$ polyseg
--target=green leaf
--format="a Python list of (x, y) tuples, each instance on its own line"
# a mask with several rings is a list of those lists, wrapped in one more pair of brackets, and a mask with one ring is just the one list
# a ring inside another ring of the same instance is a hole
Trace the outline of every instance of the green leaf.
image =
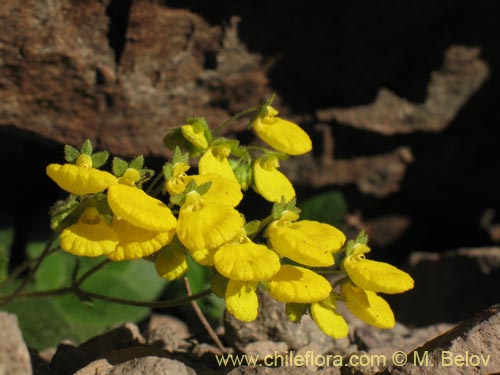
[[(43, 298), (32, 298), (14, 300), (5, 309), (17, 314), (24, 337), (28, 345), (39, 350), (55, 346), (63, 339), (70, 339), (79, 343), (105, 331), (115, 325), (129, 321), (137, 322), (145, 318), (149, 313), (149, 308), (122, 305), (100, 300), (93, 300), (90, 305), (83, 302), (73, 295), (63, 295)], [(161, 290), (165, 286), (165, 282), (157, 276), (152, 263), (142, 260), (113, 262), (93, 275), (83, 283), (82, 288), (87, 291), (115, 297), (141, 301), (152, 301), (157, 298)], [(29, 290), (38, 291), (63, 287), (69, 285), (76, 258), (70, 254), (61, 251), (50, 255), (42, 264)], [(79, 273), (81, 275), (103, 259), (79, 258), (81, 262)], [(42, 251), (44, 244), (40, 243), (30, 243), (28, 247), (29, 256), (36, 256)]]
[(144, 164), (144, 157), (145, 156), (141, 155), (132, 160), (129, 164), (129, 167), (132, 168), (139, 170), (140, 170), (143, 168)]
[(128, 167), (128, 163), (124, 160), (118, 157), (114, 157), (112, 163), (112, 170), (114, 175), (118, 177), (121, 177), (125, 172)]
[(92, 155), (91, 154), (92, 164), (93, 168), (99, 168), (103, 166), (107, 161), (109, 157), (109, 153), (106, 151), (99, 151), (101, 152), (97, 152)]
[(69, 163), (75, 163), (77, 159), (80, 155), (80, 151), (76, 148), (70, 145), (66, 144), (64, 147), (64, 156), (65, 160)]
[(12, 220), (8, 217), (0, 214), (0, 283), (7, 277), (8, 270), (10, 249), (13, 243), (14, 237), (14, 229)]
[(91, 141), (88, 139), (86, 139), (83, 143), (80, 149), (82, 155), (83, 154), (92, 155), (93, 148), (92, 147)]
[(343, 196), (339, 191), (331, 191), (316, 196), (307, 200), (300, 205), (301, 209), (301, 219), (315, 220), (337, 226), (341, 225), (347, 212), (347, 205)]
[(208, 181), (196, 187), (195, 191), (201, 195), (207, 193), (210, 188), (212, 184), (212, 182), (210, 181)]

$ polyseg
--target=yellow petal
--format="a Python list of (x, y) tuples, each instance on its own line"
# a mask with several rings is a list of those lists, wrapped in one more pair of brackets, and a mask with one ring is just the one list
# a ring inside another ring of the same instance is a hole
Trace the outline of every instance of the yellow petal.
[(117, 181), (117, 178), (111, 174), (107, 172), (92, 168), (81, 167), (71, 164), (66, 164), (62, 165), (58, 164), (51, 164), (47, 166), (46, 171), (47, 175), (60, 187), (64, 190), (73, 194), (81, 195), (98, 193), (108, 188)]
[(202, 265), (212, 267), (210, 266), (214, 266), (214, 256), (218, 248), (213, 248), (207, 249), (203, 248), (205, 249), (200, 249), (190, 250), (188, 249), (191, 256), (196, 262)]
[(212, 249), (218, 247), (231, 240), (239, 233), (243, 225), (243, 220), (238, 211), (230, 206), (222, 204), (206, 204), (200, 203), (198, 208), (197, 206), (184, 203), (180, 209), (177, 227), (177, 234), (179, 239), (187, 249), (191, 251), (203, 249)]
[[(200, 174), (216, 174), (221, 176), (229, 180), (233, 181), (237, 183), (236, 178), (227, 158), (223, 152), (218, 152), (218, 148), (211, 148), (200, 158), (198, 166)], [(218, 147), (223, 147), (227, 150), (227, 147), (223, 146)]]
[(271, 278), (268, 284), (270, 294), (277, 300), (283, 302), (288, 302), (307, 303), (316, 302), (325, 299), (330, 293), (332, 288), (329, 282), (322, 276), (308, 269), (290, 265), (283, 265), (278, 273)]
[(214, 256), (215, 266), (218, 272), (229, 279), (245, 281), (256, 281), (268, 279), (279, 271), (281, 264), (278, 256), (273, 251), (269, 250), (266, 246), (254, 243), (249, 238), (244, 238), (241, 243), (229, 243), (221, 246)]
[(253, 121), (252, 125), (255, 132), (262, 140), (275, 149), (290, 155), (298, 155), (306, 153), (312, 150), (312, 143), (310, 138), (307, 133), (296, 124), (292, 122), (276, 117), (277, 111), (273, 109), (275, 111), (269, 111), (268, 115), (262, 118), (258, 117)]
[(208, 146), (208, 142), (205, 136), (204, 131), (204, 127), (200, 124), (195, 122), (193, 125), (187, 124), (182, 126), (181, 129), (183, 136), (192, 144), (198, 148), (202, 149), (206, 149)]
[(140, 228), (123, 220), (113, 219), (112, 227), (118, 235), (119, 239), (119, 243), (115, 251), (107, 256), (110, 260), (117, 261), (139, 259), (152, 254), (158, 251), (164, 246), (168, 244), (172, 239), (175, 233), (175, 228), (171, 228), (169, 231), (163, 232), (153, 231)]
[(280, 255), (288, 258), (302, 264), (314, 267), (324, 267), (334, 265), (334, 259), (332, 254), (338, 251), (342, 246), (346, 239), (344, 234), (336, 228), (330, 225), (314, 221), (304, 220), (292, 223), (287, 221), (280, 220), (272, 223), (269, 227), (267, 232), (272, 248)]
[(63, 230), (60, 236), (60, 245), (62, 249), (72, 254), (80, 256), (95, 257), (108, 254), (114, 252), (118, 243), (118, 236), (110, 226), (105, 223), (102, 219), (95, 223), (89, 224), (80, 219), (77, 223)]
[(199, 186), (210, 181), (211, 185), (209, 189), (202, 197), (203, 201), (207, 203), (213, 203), (217, 204), (221, 203), (234, 207), (239, 204), (243, 197), (239, 183), (235, 179), (231, 180), (214, 173), (209, 174), (185, 176), (183, 180), (186, 186), (193, 179), (198, 187)]
[(162, 202), (150, 196), (143, 191), (137, 188), (121, 184), (116, 184), (108, 189), (107, 199), (110, 207), (115, 215), (138, 227), (145, 229), (162, 232), (170, 231), (176, 224), (176, 220), (168, 207)]
[(331, 295), (323, 301), (312, 303), (310, 307), (311, 316), (321, 330), (327, 335), (335, 339), (345, 338), (348, 334), (348, 325), (343, 316), (336, 311), (336, 305)]
[(158, 275), (163, 278), (169, 280), (174, 280), (184, 275), (188, 269), (188, 263), (186, 254), (181, 244), (176, 241), (173, 241), (159, 252), (156, 259), (155, 266)]
[(291, 200), (296, 195), (293, 186), (286, 176), (276, 169), (277, 165), (277, 159), (266, 161), (259, 159), (253, 163), (254, 183), (253, 188), (263, 197), (267, 200), (273, 202), (281, 202), (283, 196), (287, 202)]
[(229, 313), (239, 320), (247, 322), (255, 320), (258, 314), (258, 297), (256, 291), (258, 284), (257, 282), (253, 282), (229, 280), (226, 289), (226, 307)]
[(345, 300), (345, 304), (352, 313), (361, 320), (373, 326), (384, 329), (393, 328), (395, 325), (395, 317), (388, 303), (382, 298), (373, 292), (356, 287), (353, 283), (347, 282), (342, 285), (341, 292)]
[(401, 293), (413, 288), (414, 282), (411, 276), (407, 273), (387, 263), (370, 260), (366, 259), (363, 254), (347, 256), (343, 262), (343, 267), (354, 284), (361, 288), (372, 291), (390, 294)]

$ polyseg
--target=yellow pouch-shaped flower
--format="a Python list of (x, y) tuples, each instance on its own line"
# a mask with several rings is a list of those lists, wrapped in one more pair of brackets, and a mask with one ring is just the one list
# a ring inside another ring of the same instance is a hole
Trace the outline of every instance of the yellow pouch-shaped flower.
[(207, 150), (204, 155), (200, 158), (198, 166), (199, 172), (201, 174), (217, 174), (229, 180), (231, 180), (237, 183), (236, 178), (230, 164), (229, 165), (228, 157), (230, 154), (230, 149), (227, 147), (222, 145), (220, 146), (216, 146)]
[(204, 133), (205, 129), (199, 122), (195, 122), (192, 124), (186, 124), (181, 126), (181, 131), (183, 135), (189, 142), (195, 146), (200, 149), (206, 149), (208, 146), (208, 142), (206, 138)]
[(364, 245), (358, 245), (351, 256), (346, 257), (343, 262), (343, 266), (349, 277), (355, 285), (363, 289), (369, 290), (373, 292), (378, 292), (390, 294), (401, 293), (413, 288), (414, 282), (411, 276), (407, 273), (387, 263), (365, 259), (364, 253), (370, 251), (368, 247)]
[(336, 311), (336, 303), (331, 295), (324, 300), (317, 302), (311, 304), (310, 308), (311, 316), (321, 330), (327, 335), (335, 339), (340, 339), (346, 337), (348, 334), (348, 325), (343, 316)]
[(186, 201), (182, 206), (179, 212), (177, 227), (177, 235), (179, 239), (187, 249), (191, 251), (216, 248), (233, 239), (240, 231), (244, 224), (243, 220), (238, 211), (230, 206), (222, 204), (207, 204), (203, 202), (198, 193), (192, 192), (186, 196)]
[(178, 194), (183, 193), (187, 185), (183, 178), (186, 176), (186, 171), (190, 169), (190, 166), (186, 164), (181, 162), (177, 162), (173, 167), (172, 173), (172, 177), (168, 179), (165, 183), (165, 190), (172, 196)]
[(361, 320), (375, 327), (385, 329), (393, 328), (395, 325), (395, 318), (392, 310), (386, 301), (375, 293), (368, 290), (364, 290), (347, 281), (341, 288), (341, 293), (345, 299), (345, 304), (352, 313)]
[(267, 233), (272, 248), (280, 255), (288, 258), (298, 263), (313, 267), (326, 267), (334, 264), (334, 259), (332, 254), (338, 251), (343, 245), (346, 239), (344, 234), (336, 228), (330, 225), (314, 221), (305, 220), (294, 222), (283, 220), (274, 221), (268, 228)]
[(296, 194), (292, 184), (285, 175), (278, 170), (279, 164), (277, 157), (272, 157), (266, 160), (258, 159), (253, 163), (254, 185), (254, 190), (267, 200), (273, 202), (281, 202), (283, 196), (288, 203)]
[(257, 282), (253, 282), (229, 280), (226, 289), (225, 299), (226, 301), (226, 309), (236, 318), (241, 321), (248, 322), (255, 320), (258, 314), (258, 297), (256, 291), (258, 284)]
[(63, 230), (60, 236), (60, 245), (63, 250), (78, 256), (95, 257), (108, 254), (114, 252), (118, 243), (118, 236), (112, 228), (105, 223), (95, 207), (89, 207), (83, 214), (77, 223)]
[(175, 234), (175, 227), (165, 232), (152, 231), (141, 228), (124, 221), (114, 218), (111, 227), (118, 235), (119, 239), (119, 243), (114, 252), (107, 255), (110, 260), (117, 261), (139, 259), (152, 254), (158, 251), (170, 242)]
[(138, 227), (149, 230), (161, 232), (167, 232), (176, 227), (176, 220), (168, 207), (162, 202), (150, 196), (143, 191), (135, 187), (129, 186), (122, 184), (115, 184), (108, 189), (107, 198), (108, 204), (115, 215), (124, 220)]
[(279, 271), (281, 264), (278, 256), (273, 251), (269, 250), (266, 246), (254, 243), (247, 237), (243, 237), (240, 241), (226, 244), (220, 247), (214, 256), (215, 267), (220, 274), (232, 280), (249, 281), (256, 281), (268, 279)]
[(178, 278), (182, 276), (187, 272), (188, 268), (188, 264), (187, 257), (184, 250), (181, 247), (180, 243), (174, 240), (166, 247), (161, 250), (158, 254), (156, 259), (155, 266), (157, 272), (159, 276), (165, 279), (169, 280), (173, 280)]
[(268, 112), (266, 116), (262, 117), (258, 117), (252, 122), (252, 126), (257, 135), (265, 142), (272, 147), (277, 150), (290, 155), (298, 155), (306, 153), (312, 150), (312, 143), (310, 138), (307, 133), (294, 123), (277, 117), (278, 111), (269, 105), (267, 108)]
[(270, 294), (277, 300), (281, 302), (311, 303), (325, 299), (330, 293), (332, 288), (329, 282), (322, 276), (308, 269), (290, 265), (282, 265), (278, 273), (271, 277), (268, 284)]
[(93, 194), (103, 191), (108, 188), (116, 182), (117, 178), (110, 173), (96, 169), (69, 164), (59, 165), (61, 164), (51, 164), (47, 166), (46, 171), (47, 175), (60, 187), (67, 192), (78, 195)]
[(239, 183), (235, 180), (231, 180), (217, 174), (212, 173), (208, 174), (185, 176), (183, 179), (186, 185), (193, 179), (198, 187), (199, 186), (210, 181), (211, 185), (208, 191), (204, 194), (202, 196), (203, 201), (208, 204), (218, 204), (223, 203), (229, 206), (234, 207), (239, 204), (243, 197)]

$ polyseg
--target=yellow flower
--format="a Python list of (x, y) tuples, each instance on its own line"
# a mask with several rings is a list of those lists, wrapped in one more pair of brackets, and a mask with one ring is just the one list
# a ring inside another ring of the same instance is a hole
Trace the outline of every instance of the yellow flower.
[(62, 249), (72, 254), (80, 256), (95, 257), (108, 254), (114, 252), (118, 243), (118, 236), (110, 226), (106, 224), (101, 216), (95, 207), (89, 207), (84, 212), (76, 224), (70, 226), (62, 231), (60, 238), (60, 245)]
[(184, 137), (192, 144), (196, 147), (200, 149), (206, 149), (208, 146), (208, 142), (206, 138), (204, 133), (205, 129), (201, 123), (196, 121), (192, 124), (186, 124), (181, 126), (181, 131)]
[(345, 299), (345, 304), (352, 313), (354, 315), (363, 321), (375, 327), (384, 329), (393, 328), (395, 325), (395, 317), (388, 303), (382, 298), (372, 291), (362, 289), (349, 282), (347, 282), (342, 285), (341, 290), (342, 295)]
[(268, 226), (267, 233), (271, 246), (280, 256), (286, 257), (298, 263), (313, 267), (326, 267), (334, 264), (334, 259), (332, 254), (338, 251), (343, 245), (346, 239), (344, 234), (339, 230), (333, 226), (315, 221), (304, 220), (293, 222), (289, 220), (289, 215), (285, 215), (279, 220), (275, 221)]
[(279, 162), (276, 157), (269, 157), (265, 159), (258, 159), (253, 163), (254, 184), (253, 186), (257, 193), (258, 193), (267, 200), (273, 202), (280, 202), (283, 196), (286, 201), (290, 201), (296, 195), (293, 186), (286, 176), (279, 171), (278, 172)]
[(223, 203), (232, 207), (234, 207), (239, 204), (243, 197), (239, 183), (235, 180), (228, 179), (220, 175), (213, 173), (208, 174), (198, 175), (187, 175), (182, 178), (186, 186), (191, 180), (195, 181), (196, 185), (199, 186), (207, 182), (211, 182), (209, 190), (204, 194), (202, 196), (203, 201), (208, 204), (214, 203), (216, 204)]
[(182, 243), (190, 252), (196, 260), (194, 253), (200, 251), (206, 253), (206, 256), (212, 259), (206, 259), (206, 263), (201, 264), (213, 265), (213, 251), (210, 250), (217, 248), (233, 239), (240, 231), (243, 225), (243, 220), (238, 211), (229, 205), (212, 203), (205, 203), (201, 195), (194, 191), (187, 194), (185, 202), (180, 208), (177, 226), (177, 236)]
[(89, 155), (83, 154), (78, 157), (76, 165), (70, 164), (51, 164), (47, 166), (46, 171), (47, 175), (60, 187), (67, 192), (78, 195), (93, 194), (103, 191), (108, 188), (116, 182), (118, 178), (107, 172), (92, 168), (91, 160)]
[(256, 291), (259, 282), (249, 281), (243, 281), (229, 280), (226, 289), (225, 299), (226, 303), (226, 309), (236, 318), (242, 321), (249, 322), (255, 320), (258, 314), (258, 297)]
[(178, 162), (173, 166), (172, 171), (172, 177), (167, 180), (165, 184), (165, 190), (172, 196), (184, 192), (186, 185), (184, 181), (184, 177), (186, 176), (186, 171), (190, 169), (190, 166), (182, 162)]
[(257, 135), (265, 142), (272, 147), (277, 150), (290, 155), (299, 155), (311, 151), (312, 147), (312, 143), (310, 138), (307, 133), (302, 130), (298, 125), (289, 121), (277, 117), (278, 111), (269, 105), (267, 108), (267, 114), (263, 117), (258, 116), (252, 123), (252, 126)]
[(271, 277), (268, 284), (270, 294), (277, 300), (281, 302), (285, 302), (308, 303), (320, 301), (328, 297), (332, 289), (330, 283), (322, 276), (308, 269), (296, 266), (288, 265), (282, 265), (278, 273)]
[(163, 232), (144, 229), (131, 224), (124, 220), (114, 218), (111, 226), (118, 235), (119, 241), (115, 251), (109, 254), (108, 257), (110, 260), (117, 261), (139, 259), (152, 254), (158, 251), (164, 246), (168, 244), (172, 239), (175, 233), (175, 227)]
[(230, 180), (237, 182), (235, 175), (228, 160), (228, 156), (230, 155), (230, 151), (229, 147), (222, 145), (209, 148), (200, 159), (198, 165), (199, 173), (203, 175), (206, 174), (217, 174)]
[(184, 275), (188, 269), (188, 263), (186, 254), (181, 244), (176, 239), (159, 252), (155, 263), (155, 267), (158, 274), (161, 277), (168, 280), (174, 280)]
[(364, 254), (370, 251), (370, 248), (362, 244), (358, 244), (351, 255), (346, 257), (343, 262), (343, 267), (354, 284), (359, 287), (374, 292), (378, 292), (390, 294), (401, 293), (413, 288), (414, 282), (411, 276), (407, 273), (387, 263), (370, 260), (366, 259)]
[(160, 232), (167, 232), (176, 227), (176, 220), (168, 207), (162, 202), (150, 196), (138, 188), (119, 183), (113, 185), (108, 189), (107, 198), (108, 203), (111, 209), (116, 216), (140, 228)]
[(246, 236), (242, 236), (238, 241), (229, 243), (222, 246), (218, 249), (214, 256), (215, 267), (220, 274), (232, 280), (249, 281), (258, 281), (268, 279), (279, 271), (281, 264), (278, 256), (273, 251), (269, 250), (266, 246), (254, 243)]
[(321, 330), (327, 335), (335, 339), (345, 338), (348, 334), (348, 324), (342, 315), (337, 312), (336, 302), (332, 294), (322, 301), (312, 303), (310, 307), (311, 316)]

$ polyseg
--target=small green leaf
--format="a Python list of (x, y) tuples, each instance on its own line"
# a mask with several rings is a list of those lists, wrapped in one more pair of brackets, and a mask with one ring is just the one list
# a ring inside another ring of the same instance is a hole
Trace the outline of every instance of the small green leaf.
[(100, 151), (91, 155), (92, 163), (92, 167), (95, 168), (99, 168), (103, 166), (107, 161), (109, 157), (109, 153), (106, 151)]
[(316, 196), (307, 200), (300, 205), (301, 209), (301, 219), (315, 220), (337, 226), (341, 225), (347, 212), (347, 205), (343, 196), (339, 191), (331, 191)]
[(112, 170), (114, 175), (118, 177), (121, 177), (125, 172), (128, 167), (128, 163), (124, 160), (118, 157), (114, 157), (112, 163)]
[(244, 229), (248, 237), (249, 236), (250, 236), (257, 232), (258, 228), (259, 229), (261, 223), (262, 222), (258, 220), (254, 220), (249, 222), (244, 225)]
[(180, 193), (175, 195), (174, 195), (170, 197), (170, 202), (175, 205), (181, 206), (183, 203), (185, 199), (185, 193)]
[(129, 164), (129, 167), (132, 168), (139, 170), (140, 170), (143, 168), (144, 164), (144, 157), (145, 156), (141, 155), (132, 160)]
[(76, 148), (68, 144), (67, 143), (64, 147), (64, 157), (67, 163), (75, 163), (77, 159), (80, 155), (80, 151)]
[(210, 188), (212, 184), (212, 182), (210, 181), (208, 181), (196, 187), (195, 191), (201, 195), (205, 195), (203, 194), (207, 193)]
[(173, 150), (177, 147), (184, 150), (191, 152), (195, 151), (195, 147), (188, 141), (184, 137), (180, 128), (176, 128), (176, 129), (166, 135), (163, 140), (165, 145), (168, 149)]
[(88, 139), (86, 139), (83, 143), (80, 149), (82, 155), (83, 154), (92, 155), (93, 148), (92, 147), (91, 141)]
[(171, 163), (165, 163), (162, 170), (165, 181), (168, 181), (173, 175), (173, 164)]
[(239, 183), (243, 191), (246, 191), (251, 185), (253, 181), (253, 170), (251, 164), (251, 159), (245, 158), (247, 157), (243, 157), (237, 160), (232, 159), (228, 159), (229, 162), (237, 180)]
[(188, 184), (185, 189), (185, 192), (186, 194), (190, 192), (195, 191), (197, 186), (196, 185), (195, 181), (193, 180), (191, 180)]

